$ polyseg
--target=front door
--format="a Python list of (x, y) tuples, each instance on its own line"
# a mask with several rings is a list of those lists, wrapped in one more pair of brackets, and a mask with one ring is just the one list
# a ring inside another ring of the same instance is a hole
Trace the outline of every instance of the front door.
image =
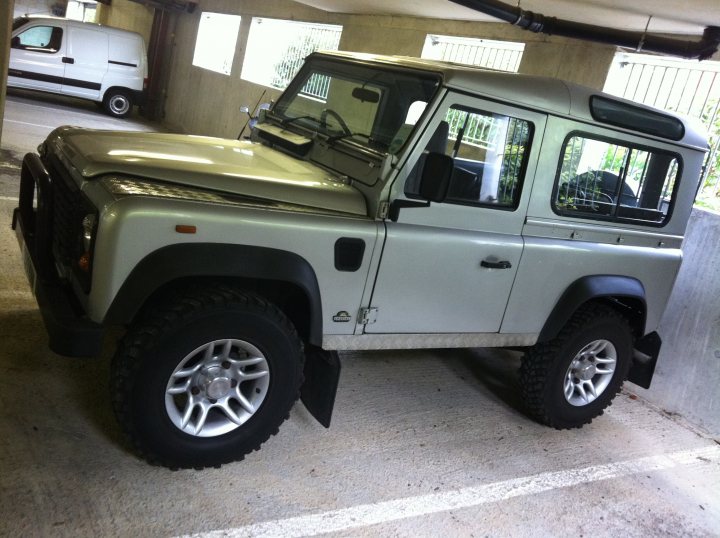
[(51, 24), (37, 24), (25, 29), (12, 38), (8, 75), (8, 85), (16, 87), (21, 87), (56, 92), (60, 92), (65, 69), (63, 61), (65, 25), (59, 22)]
[(441, 109), (393, 186), (391, 198), (418, 199), (420, 174), (427, 151), (444, 152), (454, 158), (454, 169), (446, 201), (423, 207), (401, 209), (397, 222), (386, 221), (386, 240), (370, 305), (378, 309), (375, 323), (366, 325), (365, 333), (491, 333), (499, 331), (515, 276), (523, 251), (522, 228), (546, 119), (545, 115), (453, 93), (447, 96)]

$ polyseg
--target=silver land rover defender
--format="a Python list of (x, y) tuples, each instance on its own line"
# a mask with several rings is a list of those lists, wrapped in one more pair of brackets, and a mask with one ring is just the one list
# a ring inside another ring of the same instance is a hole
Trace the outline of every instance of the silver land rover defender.
[(249, 140), (58, 128), (23, 162), (19, 204), (12, 221), (54, 352), (71, 356), (99, 355), (105, 330), (113, 325), (126, 328), (112, 362), (111, 396), (117, 418), (140, 454), (150, 461), (175, 468), (209, 466), (240, 459), (274, 434), (299, 396), (321, 424), (329, 425), (339, 373), (338, 350), (473, 347), (508, 347), (525, 349), (518, 380), (528, 414), (553, 428), (577, 428), (603, 413), (626, 379), (648, 388), (662, 341), (656, 332), (681, 262), (681, 245), (707, 150), (706, 135), (682, 118), (558, 80), (504, 73), (416, 59), (343, 53), (314, 53), (275, 104), (260, 116)]

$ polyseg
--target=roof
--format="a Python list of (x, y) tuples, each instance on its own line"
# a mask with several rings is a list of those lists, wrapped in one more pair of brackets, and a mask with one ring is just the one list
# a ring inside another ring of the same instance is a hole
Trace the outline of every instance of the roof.
[[(48, 16), (28, 15), (17, 18), (24, 18), (29, 20), (29, 22), (41, 22), (45, 21), (52, 22), (61, 22), (65, 24), (81, 27), (90, 27), (96, 29), (102, 29), (110, 33), (117, 34), (132, 35), (142, 37), (138, 32), (128, 30), (110, 26), (102, 25), (97, 23), (85, 22), (67, 18)], [(22, 27), (17, 29), (18, 32)]]
[[(493, 99), (512, 103), (535, 110), (598, 124), (590, 113), (590, 96), (600, 96), (638, 108), (666, 115), (680, 120), (686, 129), (682, 140), (673, 141), (660, 137), (652, 137), (667, 143), (674, 143), (706, 150), (708, 146), (706, 130), (699, 121), (668, 111), (658, 109), (614, 96), (592, 88), (554, 78), (507, 72), (449, 62), (400, 56), (392, 56), (334, 51), (320, 53), (322, 55), (369, 63), (376, 63), (439, 73), (446, 87), (474, 93)], [(630, 128), (624, 131), (633, 132)]]

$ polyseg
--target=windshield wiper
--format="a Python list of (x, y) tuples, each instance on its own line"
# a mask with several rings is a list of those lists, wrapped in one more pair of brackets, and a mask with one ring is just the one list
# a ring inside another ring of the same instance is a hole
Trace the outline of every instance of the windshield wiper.
[(313, 120), (315, 123), (320, 124), (320, 120), (313, 116), (309, 115), (303, 115), (299, 116), (287, 118), (280, 120), (281, 125), (284, 127), (293, 123), (300, 120), (307, 119)]
[(372, 142), (372, 136), (362, 133), (358, 133), (350, 132), (348, 133), (343, 133), (329, 137), (328, 136), (327, 143), (332, 144), (343, 139), (355, 136), (359, 136), (365, 138), (370, 142)]

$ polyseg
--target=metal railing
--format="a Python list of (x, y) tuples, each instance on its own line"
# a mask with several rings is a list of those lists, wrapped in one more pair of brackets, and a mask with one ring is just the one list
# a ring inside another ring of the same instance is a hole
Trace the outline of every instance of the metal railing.
[(606, 92), (662, 109), (673, 111), (700, 119), (710, 132), (710, 152), (704, 169), (703, 180), (698, 199), (706, 200), (720, 208), (720, 139), (720, 62), (703, 61), (703, 62), (660, 57), (640, 54), (618, 53), (608, 75), (605, 87)]
[[(270, 86), (284, 90), (303, 64), (306, 57), (311, 53), (318, 50), (338, 50), (342, 30), (341, 26), (283, 21), (290, 25), (296, 37), (288, 47), (281, 59), (274, 67), (274, 74)], [(329, 77), (314, 75), (308, 82), (301, 92), (307, 95), (324, 100), (326, 99), (329, 85)]]
[(509, 42), (460, 37), (428, 34), (422, 54), (423, 58), (433, 59), (465, 64), (505, 71), (516, 72), (518, 71), (524, 48), (524, 43)]

